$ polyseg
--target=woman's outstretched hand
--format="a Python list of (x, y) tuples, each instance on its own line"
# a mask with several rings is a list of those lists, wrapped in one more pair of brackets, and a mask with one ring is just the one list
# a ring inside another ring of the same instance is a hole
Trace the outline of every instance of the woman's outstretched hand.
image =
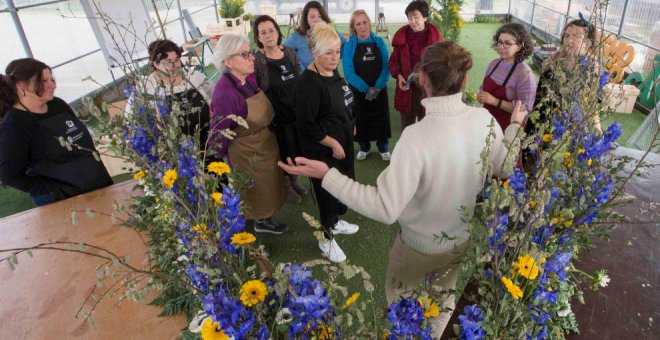
[(517, 100), (515, 101), (514, 102), (514, 108), (511, 117), (511, 122), (513, 123), (517, 123), (521, 125), (524, 123), (527, 117), (528, 113), (526, 109), (522, 106), (522, 102), (518, 100)]
[(323, 162), (315, 160), (311, 160), (303, 157), (295, 157), (295, 165), (291, 158), (287, 158), (288, 164), (283, 163), (285, 162), (278, 161), (278, 165), (285, 171), (290, 174), (322, 179), (329, 170), (329, 168), (327, 164)]

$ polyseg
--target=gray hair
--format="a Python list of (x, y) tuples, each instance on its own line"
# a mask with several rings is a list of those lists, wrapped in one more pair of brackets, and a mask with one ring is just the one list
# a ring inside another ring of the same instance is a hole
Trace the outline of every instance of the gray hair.
[(224, 63), (224, 61), (237, 53), (242, 45), (246, 43), (249, 47), (249, 41), (247, 37), (243, 35), (237, 34), (228, 34), (222, 36), (219, 40), (215, 47), (215, 50), (212, 57), (211, 56), (211, 61), (220, 72), (223, 73), (227, 71), (227, 67)]

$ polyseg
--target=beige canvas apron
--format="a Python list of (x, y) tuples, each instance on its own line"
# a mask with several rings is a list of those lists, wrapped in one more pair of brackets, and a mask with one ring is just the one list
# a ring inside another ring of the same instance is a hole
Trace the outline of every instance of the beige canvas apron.
[(229, 158), (232, 164), (245, 170), (250, 168), (250, 162), (254, 159), (251, 178), (254, 184), (241, 199), (250, 207), (245, 214), (246, 219), (257, 219), (270, 217), (283, 206), (286, 200), (286, 190), (283, 171), (278, 167), (279, 151), (275, 136), (268, 127), (274, 116), (274, 111), (264, 92), (260, 92), (251, 97), (246, 99), (248, 113), (246, 118), (249, 128), (240, 127), (235, 130), (236, 136), (230, 142), (228, 146)]

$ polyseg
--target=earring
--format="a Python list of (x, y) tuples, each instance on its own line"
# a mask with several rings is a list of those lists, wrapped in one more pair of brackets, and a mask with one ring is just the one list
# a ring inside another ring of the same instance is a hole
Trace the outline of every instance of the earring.
[(23, 88), (22, 93), (24, 98), (26, 96), (26, 92)]

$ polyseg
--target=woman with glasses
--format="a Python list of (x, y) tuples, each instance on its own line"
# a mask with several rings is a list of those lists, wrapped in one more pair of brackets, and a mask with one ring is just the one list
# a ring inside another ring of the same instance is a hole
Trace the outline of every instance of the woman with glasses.
[[(347, 83), (339, 74), (337, 70), (341, 52), (341, 42), (334, 28), (325, 24), (318, 24), (311, 31), (309, 42), (314, 59), (303, 72), (296, 88), (296, 129), (298, 133), (301, 154), (307, 157), (319, 160), (331, 167), (335, 167), (346, 176), (354, 179), (353, 143), (354, 119), (351, 110), (353, 105), (354, 97)], [(318, 243), (323, 255), (333, 262), (343, 262), (347, 257), (334, 239), (335, 234), (355, 234), (360, 227), (337, 218), (347, 212), (347, 207), (336, 199), (323, 188), (319, 179), (312, 179), (313, 188), (320, 214), (320, 220), (325, 236)]]
[[(283, 172), (278, 168), (279, 150), (275, 136), (269, 127), (275, 115), (273, 108), (265, 93), (258, 88), (254, 74), (254, 56), (250, 50), (248, 37), (236, 34), (229, 34), (221, 37), (211, 60), (223, 75), (215, 86), (211, 103), (212, 111), (210, 145), (219, 155), (227, 157), (234, 171), (249, 173), (251, 181), (247, 191), (240, 196), (249, 207), (245, 213), (249, 228), (253, 227), (255, 232), (263, 233), (282, 234), (287, 230), (286, 225), (274, 222), (271, 216), (283, 206), (286, 199), (286, 191)], [(240, 119), (233, 119), (229, 116), (239, 116), (247, 125), (239, 123)], [(232, 139), (227, 138), (227, 129), (234, 135)]]
[[(304, 7), (301, 14), (300, 23), (294, 32), (283, 44), (293, 49), (295, 52), (300, 62), (302, 68), (305, 69), (312, 61), (314, 57), (308, 44), (308, 39), (312, 29), (319, 23), (331, 24), (331, 20), (326, 10), (320, 2), (316, 1), (309, 1)], [(336, 30), (342, 46), (346, 41), (343, 35)]]
[(500, 27), (493, 37), (493, 46), (500, 57), (490, 62), (487, 68), (483, 82), (476, 98), (491, 114), (497, 121), (504, 131), (509, 124), (515, 101), (521, 101), (524, 109), (531, 113), (533, 107), (536, 91), (536, 79), (529, 65), (523, 61), (532, 54), (534, 47), (534, 42), (531, 36), (524, 26), (516, 23), (509, 23)]
[[(149, 58), (153, 71), (148, 75), (143, 84), (145, 93), (153, 96), (154, 102), (161, 102), (163, 96), (167, 103), (167, 109), (171, 111), (175, 102), (178, 103), (182, 120), (182, 132), (188, 135), (193, 135), (199, 130), (199, 146), (202, 151), (206, 149), (209, 128), (210, 116), (209, 105), (213, 87), (204, 74), (194, 69), (184, 70), (181, 60), (182, 50), (176, 43), (169, 40), (162, 40), (158, 39), (148, 45)], [(130, 114), (133, 106), (128, 104), (125, 111)]]
[[(255, 43), (259, 49), (255, 54), (255, 76), (259, 87), (266, 95), (272, 104), (275, 112), (275, 117), (270, 126), (276, 137), (279, 148), (281, 160), (286, 161), (286, 157), (295, 157), (297, 150), (297, 144), (295, 128), (294, 95), (293, 87), (301, 72), (300, 64), (294, 51), (290, 48), (282, 45), (282, 34), (279, 26), (273, 18), (267, 15), (260, 15), (255, 20), (253, 30)], [(302, 201), (301, 195), (306, 195), (308, 191), (305, 187), (299, 184), (297, 176), (287, 174), (286, 179), (288, 192), (287, 199), (289, 203), (298, 203)]]
[(356, 120), (356, 133), (354, 139), (361, 146), (356, 156), (356, 160), (365, 160), (371, 149), (371, 141), (375, 141), (382, 160), (389, 161), (391, 156), (388, 150), (388, 140), (391, 135), (387, 86), (389, 75), (388, 63), (389, 59), (389, 50), (383, 39), (371, 31), (371, 21), (365, 10), (357, 10), (351, 15), (350, 26), (351, 35), (349, 41), (344, 45), (342, 62), (344, 74), (355, 96), (355, 106), (353, 110)]

